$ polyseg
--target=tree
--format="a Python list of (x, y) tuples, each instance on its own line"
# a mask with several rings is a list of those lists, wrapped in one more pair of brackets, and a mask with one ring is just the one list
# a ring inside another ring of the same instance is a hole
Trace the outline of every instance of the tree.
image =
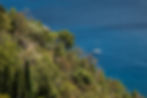
[(1, 5), (0, 6), (0, 14), (1, 12), (4, 13), (6, 12), (4, 7)]
[(0, 94), (0, 98), (12, 98), (7, 94)]
[(17, 96), (21, 95), (18, 93), (20, 93), (19, 91), (20, 77), (20, 73), (21, 75), (20, 71), (16, 71), (16, 74), (15, 72), (14, 78), (12, 84), (11, 92), (10, 93), (12, 98), (20, 98)]
[(132, 98), (142, 98), (137, 91), (133, 91), (132, 96)]
[(73, 77), (73, 81), (78, 85), (81, 87), (84, 87), (92, 84), (93, 81), (92, 78), (91, 74), (86, 70), (82, 69), (76, 69), (78, 70), (74, 72)]
[(26, 60), (25, 64), (24, 68), (25, 66), (24, 70), (25, 72), (24, 73), (25, 77), (24, 75), (25, 80), (25, 84), (26, 90), (25, 88), (26, 92), (26, 98), (30, 97), (31, 98), (32, 96), (32, 90), (31, 83), (31, 79), (30, 66), (28, 60), (27, 62)]
[(24, 33), (25, 34), (28, 30), (28, 28), (26, 27), (28, 27), (26, 18), (25, 17), (22, 13), (15, 13), (15, 10), (12, 10), (10, 14), (12, 14), (11, 18), (12, 22), (11, 20), (12, 30), (11, 28), (12, 32), (15, 32), (23, 34)]
[(0, 31), (5, 31), (3, 30), (8, 31), (11, 29), (11, 20), (8, 15), (7, 13), (0, 12)]
[(54, 53), (56, 57), (59, 56), (63, 56), (65, 53), (65, 49), (63, 44), (61, 43), (60, 43), (55, 47), (54, 52)]
[(49, 98), (60, 98), (57, 96), (59, 96), (57, 91), (51, 81), (48, 81), (50, 80), (46, 78), (48, 77), (43, 76), (43, 78), (42, 76), (43, 80), (39, 85), (38, 94), (37, 92), (38, 96), (38, 97)]
[(2, 77), (3, 77), (3, 81), (1, 87), (2, 87), (2, 91), (0, 92), (6, 93), (10, 93), (11, 85), (11, 73), (9, 65), (8, 67), (7, 65), (4, 69)]
[(74, 39), (73, 35), (69, 32), (65, 30), (64, 31), (60, 31), (59, 34), (59, 40), (64, 43), (64, 44), (67, 49), (72, 47), (74, 43)]
[(12, 88), (12, 83), (15, 76), (16, 75), (14, 75), (19, 64), (20, 64), (17, 53), (18, 53), (18, 52), (17, 48), (18, 49), (16, 44), (7, 33), (1, 33), (0, 36), (0, 92), (7, 93), (11, 94), (10, 93)]

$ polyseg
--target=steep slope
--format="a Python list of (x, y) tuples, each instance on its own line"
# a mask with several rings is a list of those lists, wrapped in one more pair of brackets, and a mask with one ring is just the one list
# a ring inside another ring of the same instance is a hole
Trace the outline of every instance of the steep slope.
[(69, 31), (65, 30), (60, 31), (56, 32), (49, 29), (38, 21), (32, 19), (28, 19), (21, 13), (16, 12), (15, 9), (12, 9), (7, 13), (4, 8), (0, 6), (0, 98), (142, 98), (138, 92), (134, 91), (133, 93), (129, 93), (121, 83), (115, 80), (108, 79), (100, 69), (96, 68), (96, 63), (95, 59), (91, 56), (87, 56), (83, 54), (81, 50), (74, 48), (74, 37)]

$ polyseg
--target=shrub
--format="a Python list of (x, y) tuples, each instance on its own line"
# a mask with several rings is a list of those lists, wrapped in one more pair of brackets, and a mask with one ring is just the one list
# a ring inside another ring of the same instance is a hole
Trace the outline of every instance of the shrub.
[(64, 82), (61, 87), (61, 90), (60, 90), (62, 98), (77, 98), (76, 95), (78, 94), (78, 90), (75, 85), (70, 82)]
[(9, 14), (0, 12), (0, 31), (9, 31), (11, 28), (11, 20), (8, 15)]
[(0, 94), (0, 98), (12, 98), (7, 94)]
[[(13, 32), (17, 32), (19, 34), (26, 34), (24, 33), (28, 32), (28, 24), (27, 20), (23, 14), (24, 13), (16, 13), (14, 12), (10, 14), (12, 22), (11, 20), (11, 23), (12, 27), (11, 32), (12, 30), (11, 34)], [(11, 15), (12, 14), (14, 15)]]
[(132, 98), (142, 98), (138, 92), (137, 91), (133, 91), (132, 96)]
[(59, 44), (55, 46), (54, 53), (55, 51), (55, 56), (63, 56), (65, 53), (65, 49), (63, 43), (59, 43)]
[(1, 12), (4, 13), (6, 12), (4, 7), (1, 5), (0, 6), (0, 14)]
[(79, 69), (74, 73), (73, 78), (74, 82), (80, 86), (81, 87), (88, 85), (91, 85), (93, 80), (91, 75), (87, 70), (81, 69)]
[(65, 30), (64, 31), (60, 31), (59, 34), (59, 40), (63, 42), (66, 48), (71, 48), (72, 47), (74, 43), (74, 39), (73, 35), (69, 32)]
[(8, 34), (0, 34), (0, 79), (1, 77), (0, 82), (0, 92), (3, 92), (8, 93), (10, 90), (13, 77), (14, 79), (14, 74), (17, 68), (20, 63), (20, 62), (18, 58), (18, 50), (17, 50), (18, 48), (16, 44), (10, 37)]

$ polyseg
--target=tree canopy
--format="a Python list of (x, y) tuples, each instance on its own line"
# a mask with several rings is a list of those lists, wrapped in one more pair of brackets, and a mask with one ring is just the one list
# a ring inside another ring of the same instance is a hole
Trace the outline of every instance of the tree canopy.
[(85, 57), (83, 53), (79, 53), (75, 47), (74, 49), (74, 37), (71, 32), (67, 31), (68, 30), (56, 31), (56, 32), (49, 29), (38, 21), (32, 19), (26, 18), (23, 14), (16, 11), (16, 10), (12, 9), (8, 12), (0, 5), (0, 98), (142, 98), (142, 96), (136, 91), (132, 93), (128, 92), (125, 88), (123, 84), (116, 80), (111, 79), (107, 78), (104, 74), (100, 69), (96, 67), (95, 63), (93, 63), (93, 58)]

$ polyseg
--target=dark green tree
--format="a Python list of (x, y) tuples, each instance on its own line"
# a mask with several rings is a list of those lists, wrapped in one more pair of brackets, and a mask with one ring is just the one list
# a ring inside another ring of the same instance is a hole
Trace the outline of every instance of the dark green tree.
[(11, 20), (8, 15), (7, 13), (0, 12), (0, 31), (9, 31), (11, 28)]
[(4, 13), (6, 12), (5, 8), (1, 5), (0, 6), (0, 14), (1, 12)]
[(21, 75), (20, 71), (16, 71), (15, 76), (14, 74), (14, 78), (12, 84), (11, 93), (10, 93), (12, 98), (19, 98), (20, 93), (19, 95), (20, 92), (19, 91), (19, 87), (20, 77), (20, 73)]
[(73, 77), (74, 82), (79, 86), (83, 88), (84, 87), (92, 84), (93, 81), (92, 78), (91, 74), (86, 70), (79, 68), (80, 69), (76, 69), (78, 70), (74, 72)]
[(69, 32), (65, 30), (64, 31), (60, 31), (59, 34), (59, 40), (64, 43), (64, 44), (67, 49), (72, 47), (74, 44), (74, 36)]
[(5, 93), (10, 93), (11, 86), (10, 88), (11, 84), (11, 76), (10, 67), (8, 66), (7, 65), (4, 69), (3, 74), (2, 78), (3, 77), (2, 87), (1, 85), (2, 89), (3, 87), (2, 92)]
[(25, 77), (24, 75), (25, 81), (26, 94), (26, 98), (30, 98), (28, 97), (32, 98), (32, 90), (31, 83), (31, 79), (30, 66), (29, 61), (27, 61), (26, 60), (25, 64), (24, 68), (25, 66), (24, 71), (24, 73)]
[(11, 16), (11, 27), (12, 25), (11, 33), (15, 33), (13, 32), (20, 34), (25, 34), (28, 30), (28, 28), (26, 27), (28, 27), (26, 18), (25, 17), (23, 14), (24, 13), (15, 13), (15, 10), (12, 10), (10, 14)]

